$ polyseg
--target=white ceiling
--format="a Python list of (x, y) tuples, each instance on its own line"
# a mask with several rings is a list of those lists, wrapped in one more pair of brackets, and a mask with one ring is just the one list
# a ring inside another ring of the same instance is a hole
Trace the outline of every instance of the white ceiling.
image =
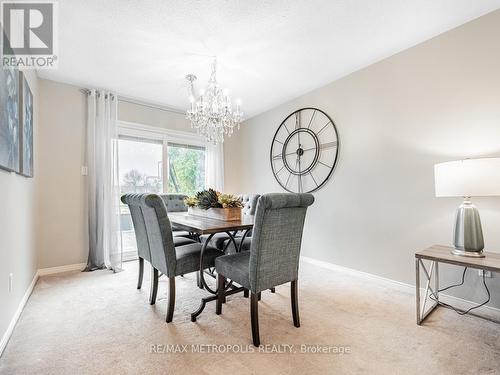
[(60, 0), (59, 5), (59, 69), (39, 71), (40, 77), (87, 87), (97, 87), (111, 89), (124, 96), (184, 110), (188, 105), (185, 75), (192, 72), (199, 77), (197, 88), (204, 87), (208, 79), (211, 56), (217, 55), (219, 63), (218, 79), (222, 87), (228, 87), (233, 98), (242, 98), (244, 114), (247, 118), (439, 34), (500, 7), (500, 0), (226, 0), (152, 0), (148, 1), (114, 0)]

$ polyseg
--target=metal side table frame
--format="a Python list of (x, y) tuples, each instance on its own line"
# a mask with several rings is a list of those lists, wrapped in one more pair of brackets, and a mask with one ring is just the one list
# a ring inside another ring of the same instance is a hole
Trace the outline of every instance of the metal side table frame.
[[(416, 321), (417, 325), (421, 325), (424, 321), (440, 305), (439, 294), (439, 263), (440, 263), (480, 270), (500, 273), (500, 253), (496, 252), (484, 252), (485, 257), (479, 258), (454, 255), (450, 246), (434, 245), (426, 249), (415, 253), (416, 277)], [(454, 308), (457, 312), (481, 318), (496, 323), (500, 323), (500, 320), (477, 314), (472, 312)], [(423, 302), (421, 296), (421, 276), (422, 272), (424, 276), (425, 284)], [(428, 299), (432, 300), (433, 304), (426, 309)], [(427, 267), (424, 263), (424, 260), (430, 261)]]
[[(439, 305), (439, 265), (437, 261), (430, 261), (429, 270), (425, 265), (422, 259), (416, 257), (415, 261), (416, 267), (416, 314), (417, 324), (420, 325)], [(426, 285), (422, 307), (421, 305), (420, 270), (422, 269), (425, 276), (425, 281)], [(426, 310), (426, 305), (430, 295), (433, 295), (435, 299), (433, 305)]]

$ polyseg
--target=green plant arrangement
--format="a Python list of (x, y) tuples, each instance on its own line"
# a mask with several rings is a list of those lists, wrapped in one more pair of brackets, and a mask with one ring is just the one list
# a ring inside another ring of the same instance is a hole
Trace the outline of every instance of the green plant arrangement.
[(187, 197), (184, 201), (186, 205), (186, 206), (191, 207), (196, 207), (198, 204), (198, 200), (194, 197)]
[(194, 197), (189, 197), (185, 199), (185, 204), (189, 207), (197, 207), (202, 209), (207, 210), (211, 208), (242, 208), (243, 206), (241, 202), (238, 198), (231, 194), (222, 194), (218, 192), (213, 189), (209, 188), (210, 189), (197, 192)]
[(242, 202), (236, 197), (234, 195), (230, 194), (220, 194), (218, 200), (220, 204), (222, 204), (223, 209), (224, 208), (242, 208), (243, 206)]
[(196, 193), (195, 197), (198, 201), (198, 207), (207, 210), (210, 208), (222, 208), (222, 205), (218, 202), (218, 198), (219, 194), (213, 189), (209, 188), (211, 189), (201, 191)]

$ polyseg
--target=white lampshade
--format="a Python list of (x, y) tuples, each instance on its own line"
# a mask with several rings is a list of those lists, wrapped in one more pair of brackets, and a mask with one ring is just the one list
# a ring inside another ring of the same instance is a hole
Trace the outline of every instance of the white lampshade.
[(441, 163), (435, 165), (435, 193), (436, 197), (453, 197), (458, 196), (462, 197), (483, 196), (500, 196), (500, 158), (481, 158), (479, 159), (470, 159)]

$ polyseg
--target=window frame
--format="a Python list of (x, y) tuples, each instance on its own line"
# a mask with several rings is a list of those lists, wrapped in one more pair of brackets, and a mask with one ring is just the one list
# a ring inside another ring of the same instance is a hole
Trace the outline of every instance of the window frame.
[(202, 147), (205, 149), (205, 156), (206, 158), (207, 146), (205, 139), (197, 134), (188, 132), (162, 128), (132, 122), (122, 121), (117, 121), (117, 137), (123, 136), (128, 137), (142, 138), (142, 139), (158, 141), (162, 142), (162, 159), (163, 193), (169, 193), (169, 172), (168, 167), (169, 163), (168, 156), (168, 143), (181, 144)]
[[(168, 143), (181, 144), (202, 147), (205, 149), (205, 158), (207, 150), (207, 143), (203, 138), (195, 133), (174, 130), (168, 129), (136, 123), (117, 120), (117, 132), (116, 136), (118, 140), (122, 136), (154, 141), (162, 145), (162, 171), (163, 193), (168, 193), (169, 186), (168, 159)], [(137, 251), (133, 254), (127, 252), (127, 255), (123, 250), (123, 241), (121, 244), (122, 248), (123, 260), (126, 261), (137, 260)]]

